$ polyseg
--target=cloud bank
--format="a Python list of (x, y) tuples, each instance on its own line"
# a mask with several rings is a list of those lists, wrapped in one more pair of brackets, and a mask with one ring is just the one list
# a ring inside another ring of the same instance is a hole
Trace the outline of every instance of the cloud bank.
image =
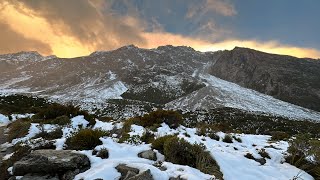
[[(229, 49), (239, 46), (247, 47), (273, 53), (282, 54), (287, 54), (299, 57), (307, 57), (320, 58), (320, 53), (318, 50), (281, 44), (275, 41), (261, 42), (253, 40), (227, 39), (216, 42), (211, 41), (202, 36), (194, 35), (189, 36), (167, 32), (161, 25), (156, 23), (151, 24), (141, 17), (133, 7), (126, 13), (119, 13), (112, 8), (114, 1), (108, 0), (67, 0), (69, 1), (61, 0), (50, 1), (36, 0), (23, 1), (15, 0), (3, 0), (0, 4), (0, 36), (2, 40), (0, 43), (0, 53), (10, 53), (24, 50), (27, 51), (33, 50), (45, 55), (55, 54), (60, 57), (71, 57), (87, 55), (96, 50), (112, 50), (128, 44), (134, 44), (143, 48), (153, 48), (162, 45), (185, 45), (190, 46), (197, 50), (204, 51), (211, 51)], [(205, 0), (197, 6), (188, 9), (185, 15), (189, 18), (195, 18), (202, 15), (198, 13), (200, 8), (204, 9), (204, 12), (214, 12), (223, 16), (235, 16), (237, 12), (234, 7), (229, 1), (219, 0)], [(207, 27), (215, 31), (214, 26), (208, 23)], [(130, 7), (130, 1), (126, 1)], [(151, 31), (149, 26), (153, 26)], [(205, 33), (210, 35), (210, 31)]]

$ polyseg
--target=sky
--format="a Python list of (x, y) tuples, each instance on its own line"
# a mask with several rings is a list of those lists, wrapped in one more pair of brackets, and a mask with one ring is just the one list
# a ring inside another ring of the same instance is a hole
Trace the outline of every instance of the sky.
[(37, 51), (43, 55), (56, 55), (60, 57), (74, 57), (87, 55), (95, 51), (104, 51), (113, 50), (123, 46), (133, 44), (142, 48), (154, 48), (165, 45), (189, 46), (199, 51), (231, 50), (236, 46), (250, 48), (276, 54), (285, 54), (300, 57), (320, 58), (320, 21), (319, 0), (232, 0), (0, 0), (0, 54), (24, 51)]

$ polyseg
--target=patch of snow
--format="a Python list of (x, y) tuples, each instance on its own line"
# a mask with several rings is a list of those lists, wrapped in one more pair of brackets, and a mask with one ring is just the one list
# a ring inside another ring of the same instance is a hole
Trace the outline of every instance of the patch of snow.
[(144, 127), (133, 124), (132, 126), (131, 124), (131, 132), (129, 132), (130, 136), (132, 136), (136, 135), (141, 137), (145, 131)]
[(115, 80), (117, 77), (117, 75), (111, 71), (109, 70), (107, 74), (108, 74), (110, 80)]
[(36, 115), (31, 113), (27, 113), (25, 114), (11, 114), (12, 120), (13, 121), (18, 120), (16, 119), (26, 118), (30, 118), (34, 115)]
[(14, 151), (13, 153), (7, 154), (4, 156), (2, 160), (4, 161), (9, 159), (10, 157), (14, 155)]
[(2, 114), (0, 114), (0, 126), (5, 126), (9, 124), (10, 122), (9, 117), (6, 116)]
[(115, 125), (113, 125), (113, 122), (104, 122), (97, 120), (96, 119), (96, 123), (93, 128), (94, 129), (100, 129), (105, 131), (109, 131), (113, 129)]
[(81, 115), (71, 118), (71, 124), (74, 129), (80, 128), (78, 127), (81, 126), (84, 128), (88, 126), (89, 122), (86, 120), (85, 119), (83, 115)]

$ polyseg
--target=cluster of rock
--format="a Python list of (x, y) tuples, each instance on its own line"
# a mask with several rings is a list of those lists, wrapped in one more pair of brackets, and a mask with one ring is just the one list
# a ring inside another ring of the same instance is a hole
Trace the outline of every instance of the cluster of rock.
[(154, 180), (154, 178), (152, 176), (150, 169), (146, 170), (147, 171), (140, 172), (140, 170), (136, 168), (130, 167), (124, 164), (119, 164), (121, 165), (116, 166), (117, 171), (121, 173), (121, 175), (120, 180)]
[[(120, 172), (121, 175), (120, 180), (154, 180), (154, 178), (152, 176), (150, 169), (141, 172), (139, 169), (131, 167), (125, 164), (118, 164), (120, 165), (116, 166), (117, 171)], [(151, 160), (156, 161), (157, 159), (156, 153), (152, 150), (148, 150), (146, 151), (140, 152), (138, 155), (139, 157)]]
[(30, 154), (14, 164), (12, 171), (14, 176), (23, 176), (20, 180), (60, 180), (58, 179), (65, 180), (73, 180), (76, 175), (80, 173), (85, 171), (90, 168), (90, 162), (87, 156), (75, 152), (70, 150), (37, 150), (30, 153)]
[[(16, 176), (22, 176), (21, 180), (73, 180), (76, 175), (89, 169), (90, 167), (90, 163), (89, 159), (86, 155), (80, 154), (74, 151), (70, 150), (35, 150), (25, 157), (15, 163), (12, 169), (13, 176), (8, 180), (16, 180)], [(150, 169), (143, 171), (125, 164), (120, 164), (114, 168), (122, 175), (119, 178), (119, 180), (155, 180), (151, 173)], [(157, 160), (157, 154), (152, 150), (146, 150), (138, 154), (139, 157), (155, 161)], [(182, 180), (182, 178), (178, 177), (171, 177), (170, 180)], [(100, 178), (95, 180), (101, 180)]]

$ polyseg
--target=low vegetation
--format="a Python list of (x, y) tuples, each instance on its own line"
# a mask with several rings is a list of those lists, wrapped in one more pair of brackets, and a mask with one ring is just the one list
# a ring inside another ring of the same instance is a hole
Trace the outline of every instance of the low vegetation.
[(215, 175), (218, 179), (222, 178), (222, 174), (221, 174), (219, 166), (213, 158), (208, 151), (206, 151), (204, 146), (203, 145), (195, 144), (191, 144), (184, 140), (185, 139), (180, 139), (176, 137), (171, 137), (166, 140), (163, 145), (165, 158), (166, 160), (176, 164), (187, 165), (196, 168), (205, 173)]
[(222, 141), (228, 143), (233, 143), (233, 139), (231, 135), (227, 134), (225, 134), (224, 139), (223, 137)]
[(89, 125), (94, 125), (96, 121), (95, 120), (95, 116), (90, 114), (86, 111), (82, 110), (78, 107), (71, 105), (66, 105), (56, 104), (52, 104), (47, 107), (40, 110), (37, 114), (32, 117), (36, 121), (42, 121), (46, 123), (53, 124), (59, 123), (62, 125), (69, 123), (69, 119), (76, 116), (83, 115), (85, 119), (89, 121)]
[(151, 146), (152, 148), (157, 150), (161, 153), (163, 154), (164, 152), (164, 143), (170, 139), (176, 137), (172, 135), (165, 135), (167, 136), (163, 136), (158, 138), (153, 141)]
[(50, 102), (49, 102), (43, 98), (25, 96), (23, 95), (10, 95), (8, 96), (0, 96), (0, 113), (3, 114), (7, 115), (14, 114), (35, 113), (39, 112), (41, 109), (46, 108), (49, 104), (50, 106)]
[(131, 120), (135, 122), (135, 124), (145, 127), (151, 127), (155, 125), (160, 125), (161, 123), (165, 123), (171, 128), (176, 128), (181, 124), (183, 123), (183, 119), (181, 114), (176, 111), (168, 110), (156, 110), (158, 111), (154, 111), (141, 117), (137, 117), (133, 120)]
[[(320, 136), (320, 124), (319, 122), (291, 120), (287, 118), (283, 117), (279, 117), (267, 114), (257, 114), (238, 109), (224, 107), (226, 108), (220, 108), (212, 109), (209, 111), (198, 111), (183, 113), (182, 114), (184, 120), (184, 124), (188, 127), (199, 127), (199, 124), (204, 124), (201, 126), (209, 127), (216, 132), (221, 131), (227, 133), (234, 133), (257, 134), (272, 135), (274, 140), (284, 140), (301, 133), (306, 133), (310, 134), (310, 137), (319, 138)], [(199, 118), (201, 120), (199, 123)]]
[(27, 135), (29, 131), (29, 129), (31, 125), (31, 119), (27, 118), (23, 118), (15, 121), (8, 125), (9, 130), (8, 133), (8, 141), (10, 141), (10, 142), (14, 139), (23, 137)]
[(42, 131), (35, 136), (34, 139), (38, 138), (42, 138), (46, 140), (52, 140), (61, 138), (63, 134), (63, 132), (61, 128), (56, 128), (56, 129), (50, 132), (44, 131), (42, 128)]
[(289, 141), (290, 146), (289, 146), (288, 150), (289, 156), (287, 156), (286, 161), (291, 164), (307, 172), (311, 175), (317, 180), (320, 179), (320, 140), (318, 139), (310, 138), (310, 135), (306, 134), (299, 134), (293, 139)]
[(77, 132), (67, 139), (66, 143), (67, 147), (67, 149), (80, 150), (90, 150), (96, 147), (97, 146), (102, 144), (101, 140), (100, 142), (100, 137), (107, 136), (108, 134), (108, 132), (100, 130), (86, 129), (81, 129), (81, 130)]

